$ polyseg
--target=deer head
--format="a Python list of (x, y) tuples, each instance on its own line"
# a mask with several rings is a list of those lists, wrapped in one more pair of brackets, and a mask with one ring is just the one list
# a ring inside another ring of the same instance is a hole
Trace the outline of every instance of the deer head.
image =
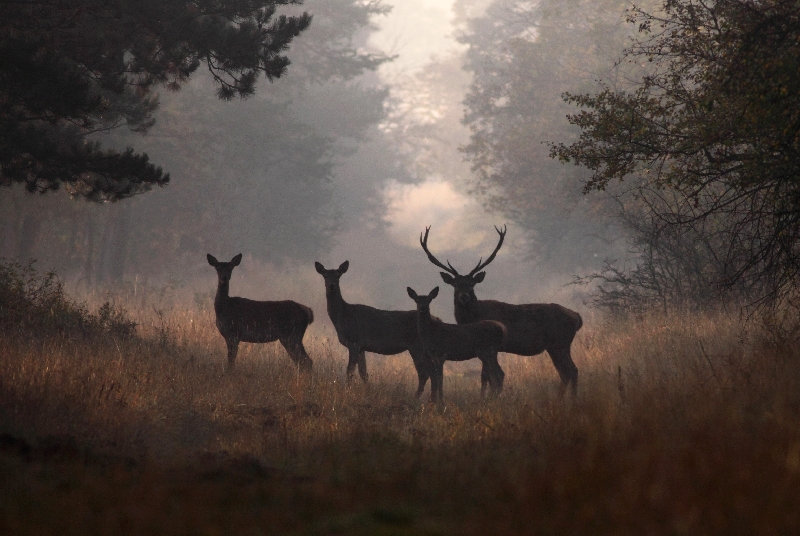
[(242, 257), (241, 253), (232, 258), (231, 262), (220, 262), (215, 257), (210, 254), (207, 254), (207, 259), (209, 264), (216, 269), (219, 281), (222, 284), (228, 284), (231, 278), (233, 269), (240, 264)]
[(419, 296), (411, 287), (407, 287), (407, 291), (409, 296), (416, 302), (418, 310), (422, 312), (429, 313), (430, 311), (430, 305), (431, 301), (437, 297), (439, 291), (439, 287), (437, 286), (426, 296)]
[(477, 300), (474, 291), (474, 286), (484, 280), (486, 274), (482, 270), (493, 261), (503, 243), (505, 235), (507, 231), (505, 225), (502, 231), (495, 226), (495, 229), (500, 237), (497, 245), (491, 255), (484, 262), (481, 258), (476, 266), (467, 275), (462, 275), (457, 272), (448, 261), (446, 266), (439, 261), (427, 248), (427, 242), (430, 225), (420, 237), (420, 244), (431, 262), (435, 265), (447, 271), (445, 272), (439, 272), (444, 282), (454, 287), (455, 297), (456, 302), (465, 306)]
[(342, 275), (347, 272), (349, 265), (349, 261), (345, 260), (337, 269), (326, 269), (320, 262), (315, 262), (316, 271), (324, 277), (326, 292), (338, 291), (339, 287), (339, 280)]

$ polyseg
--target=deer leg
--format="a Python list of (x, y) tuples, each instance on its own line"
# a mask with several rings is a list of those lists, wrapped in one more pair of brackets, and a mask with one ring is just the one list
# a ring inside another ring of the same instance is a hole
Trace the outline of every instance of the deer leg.
[(492, 375), (494, 380), (494, 385), (489, 387), (492, 387), (492, 391), (494, 396), (499, 396), (502, 391), (504, 382), (505, 374), (496, 358), (496, 353), (495, 358), (493, 362), (494, 374)]
[(484, 396), (485, 390), (485, 382), (488, 383), (492, 397), (499, 396), (502, 391), (505, 374), (500, 366), (495, 353), (490, 352), (481, 360), (483, 364), (482, 373), (482, 384), (481, 395)]
[(562, 384), (560, 390), (562, 395), (567, 387), (571, 387), (571, 392), (573, 396), (577, 394), (578, 370), (571, 357), (570, 347), (561, 347), (559, 348), (548, 348), (547, 350), (555, 367), (559, 374)]
[(357, 359), (358, 358), (357, 362), (359, 374), (365, 384), (368, 383), (368, 375), (365, 356), (365, 352), (363, 350), (358, 353)]
[(302, 337), (298, 337), (296, 334), (279, 339), (281, 343), (286, 350), (292, 360), (299, 368), (301, 372), (307, 373), (311, 372), (313, 363), (311, 359), (308, 355), (305, 349), (302, 341)]
[(228, 361), (226, 371), (230, 371), (233, 369), (238, 352), (238, 348), (239, 342), (236, 338), (227, 338), (226, 342), (228, 354)]
[(347, 385), (350, 385), (354, 376), (355, 370), (358, 363), (358, 350), (354, 348), (348, 348), (349, 352), (349, 358), (346, 373), (346, 381)]
[(434, 363), (430, 376), (431, 382), (431, 402), (440, 404), (443, 403), (443, 363)]
[(426, 385), (431, 375), (430, 371), (426, 366), (422, 366), (417, 368), (418, 380), (418, 387), (417, 391), (415, 395), (418, 400), (422, 395)]
[(431, 375), (430, 370), (430, 366), (427, 362), (424, 357), (422, 357), (416, 352), (412, 353), (410, 352), (418, 377), (418, 388), (415, 396), (419, 399), (423, 393), (426, 383)]
[(438, 402), (443, 405), (443, 369), (444, 361), (438, 365), (437, 371), (438, 381)]

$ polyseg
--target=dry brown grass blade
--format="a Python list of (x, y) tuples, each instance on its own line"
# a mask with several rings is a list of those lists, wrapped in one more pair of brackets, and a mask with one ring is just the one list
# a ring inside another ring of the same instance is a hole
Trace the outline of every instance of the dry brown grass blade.
[(172, 343), (163, 345), (164, 333), (142, 331), (142, 338), (82, 340), (54, 337), (34, 339), (5, 335), (0, 340), (0, 455), (0, 532), (25, 533), (168, 534), (202, 533), (349, 534), (784, 534), (800, 532), (800, 371), (795, 357), (750, 338), (743, 340), (738, 322), (723, 315), (655, 317), (603, 326), (585, 325), (573, 348), (582, 376), (578, 398), (558, 397), (558, 377), (546, 357), (500, 356), (508, 378), (500, 399), (482, 402), (477, 364), (446, 365), (447, 404), (438, 408), (414, 399), (415, 375), (409, 356), (369, 357), (372, 383), (344, 387), (345, 350), (322, 335), (308, 335), (305, 342), (316, 367), (310, 379), (301, 377), (281, 348), (271, 345), (242, 345), (237, 371), (223, 375), (225, 348), (209, 314), (177, 309), (158, 329), (171, 333)]

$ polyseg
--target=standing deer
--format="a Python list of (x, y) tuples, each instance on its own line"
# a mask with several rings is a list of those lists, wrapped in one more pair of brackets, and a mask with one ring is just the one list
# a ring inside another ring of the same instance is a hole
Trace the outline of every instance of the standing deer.
[(348, 383), (352, 380), (356, 366), (364, 383), (368, 381), (365, 352), (370, 352), (385, 355), (392, 355), (407, 351), (411, 354), (419, 379), (416, 395), (419, 398), (431, 373), (431, 366), (425, 356), (417, 331), (417, 315), (415, 311), (392, 311), (380, 310), (366, 305), (346, 303), (342, 296), (340, 286), (340, 277), (348, 271), (349, 261), (345, 261), (336, 269), (326, 269), (320, 262), (315, 262), (316, 271), (324, 277), (328, 314), (336, 330), (339, 342), (348, 349), (349, 357), (347, 368), (347, 379)]
[(446, 267), (428, 250), (427, 243), (430, 227), (426, 227), (424, 235), (420, 234), (420, 244), (432, 263), (447, 272), (439, 272), (444, 282), (454, 287), (455, 318), (459, 325), (480, 320), (497, 320), (507, 328), (508, 334), (501, 351), (524, 356), (532, 356), (547, 351), (562, 381), (561, 392), (569, 385), (574, 395), (577, 391), (578, 371), (571, 357), (571, 345), (576, 333), (583, 326), (582, 318), (578, 313), (557, 304), (512, 304), (491, 300), (478, 300), (473, 287), (484, 280), (485, 274), (482, 270), (493, 261), (503, 242), (507, 230), (495, 228), (500, 237), (497, 246), (485, 262), (480, 261), (467, 275), (460, 275), (448, 262)]
[(412, 288), (407, 287), (408, 294), (417, 304), (417, 327), (425, 352), (433, 366), (431, 373), (431, 401), (442, 403), (443, 399), (443, 366), (445, 361), (464, 361), (477, 357), (482, 361), (481, 388), (481, 395), (484, 396), (487, 382), (493, 395), (499, 395), (502, 390), (504, 374), (497, 360), (497, 354), (503, 343), (507, 333), (506, 327), (498, 321), (484, 320), (463, 324), (448, 324), (430, 316), (430, 303), (438, 295), (439, 287), (435, 287), (428, 296), (419, 296)]
[(234, 367), (239, 342), (264, 343), (279, 340), (293, 361), (302, 372), (310, 372), (313, 364), (303, 345), (303, 338), (308, 325), (313, 322), (313, 313), (310, 308), (293, 301), (257, 301), (239, 297), (229, 297), (229, 285), (233, 269), (240, 264), (242, 257), (241, 252), (229, 262), (220, 262), (208, 253), (207, 258), (210, 265), (215, 268), (218, 276), (218, 284), (214, 304), (217, 328), (226, 342), (228, 353), (227, 371)]

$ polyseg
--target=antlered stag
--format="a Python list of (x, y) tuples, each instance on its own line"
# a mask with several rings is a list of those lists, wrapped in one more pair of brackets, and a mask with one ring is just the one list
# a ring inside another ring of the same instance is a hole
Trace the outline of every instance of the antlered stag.
[(368, 382), (365, 351), (384, 355), (393, 355), (406, 351), (410, 353), (417, 372), (419, 381), (416, 396), (421, 396), (430, 373), (430, 364), (426, 358), (417, 331), (416, 311), (391, 311), (381, 310), (365, 305), (348, 303), (343, 299), (340, 287), (340, 278), (348, 269), (350, 261), (345, 261), (336, 269), (327, 269), (319, 262), (315, 263), (316, 271), (324, 277), (328, 314), (336, 330), (339, 342), (348, 349), (349, 357), (347, 368), (347, 378), (348, 384), (352, 379), (356, 366), (363, 381)]
[(433, 366), (431, 373), (431, 402), (443, 402), (443, 366), (445, 361), (463, 361), (478, 357), (482, 361), (481, 388), (481, 395), (485, 395), (485, 389), (488, 382), (493, 395), (499, 395), (502, 390), (504, 374), (497, 360), (497, 355), (506, 336), (507, 330), (499, 321), (485, 320), (463, 324), (448, 324), (430, 316), (430, 303), (438, 295), (439, 287), (434, 288), (427, 296), (419, 296), (412, 288), (407, 287), (408, 294), (417, 304), (417, 328), (426, 354)]
[(500, 237), (497, 246), (485, 262), (481, 260), (467, 275), (460, 275), (448, 262), (446, 267), (428, 250), (427, 243), (430, 227), (426, 227), (424, 235), (420, 234), (420, 244), (432, 263), (447, 272), (439, 272), (444, 282), (454, 287), (455, 317), (458, 325), (483, 320), (497, 320), (506, 327), (508, 334), (501, 351), (524, 356), (538, 355), (546, 349), (562, 381), (562, 391), (569, 386), (573, 394), (577, 393), (578, 371), (571, 357), (571, 345), (576, 333), (583, 326), (582, 318), (578, 313), (557, 304), (512, 304), (491, 300), (478, 300), (474, 291), (475, 285), (483, 281), (485, 276), (484, 268), (493, 261), (503, 242), (507, 230), (495, 228)]
[(207, 258), (210, 265), (215, 268), (218, 276), (218, 284), (214, 304), (217, 328), (226, 342), (228, 353), (227, 371), (233, 368), (238, 351), (239, 342), (266, 343), (279, 340), (301, 372), (311, 372), (312, 362), (303, 345), (303, 338), (308, 325), (313, 322), (313, 313), (310, 308), (293, 301), (257, 301), (239, 297), (229, 297), (229, 285), (233, 269), (240, 264), (242, 255), (238, 254), (229, 262), (221, 262), (208, 253)]

